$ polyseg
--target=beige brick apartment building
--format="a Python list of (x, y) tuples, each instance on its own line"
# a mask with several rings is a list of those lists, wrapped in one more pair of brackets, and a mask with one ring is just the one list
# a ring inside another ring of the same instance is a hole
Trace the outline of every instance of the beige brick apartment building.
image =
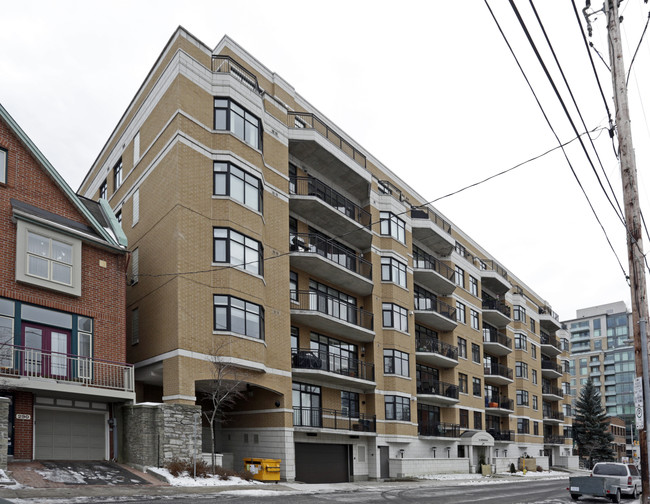
[(219, 450), (233, 453), (236, 467), (245, 456), (281, 458), (283, 478), (305, 481), (343, 481), (421, 473), (474, 471), (481, 458), (501, 471), (522, 456), (537, 457), (540, 464), (571, 465), (570, 419), (562, 413), (562, 404), (569, 401), (567, 348), (554, 335), (561, 325), (547, 303), (511, 273), (505, 271), (483, 248), (433, 209), (417, 193), (310, 104), (287, 83), (226, 36), (213, 51), (180, 27), (172, 36), (81, 185), (79, 193), (94, 199), (105, 197), (121, 220), (132, 250), (131, 283), (127, 295), (129, 361), (135, 363), (137, 400), (195, 404), (205, 380), (210, 380), (212, 355), (227, 342), (226, 358), (246, 372), (246, 392), (219, 431)]

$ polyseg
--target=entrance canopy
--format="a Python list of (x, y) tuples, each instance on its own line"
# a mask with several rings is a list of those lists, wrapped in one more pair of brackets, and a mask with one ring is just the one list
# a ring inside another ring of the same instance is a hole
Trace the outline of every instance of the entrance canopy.
[(459, 444), (466, 446), (494, 446), (494, 437), (485, 431), (481, 431), (471, 432), (469, 431), (464, 433), (460, 436), (460, 440)]

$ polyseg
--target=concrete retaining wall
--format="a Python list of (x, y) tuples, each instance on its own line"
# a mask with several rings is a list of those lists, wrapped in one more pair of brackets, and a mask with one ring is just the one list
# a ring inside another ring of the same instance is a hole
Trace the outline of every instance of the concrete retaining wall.
[(428, 458), (406, 459), (399, 458), (397, 459), (389, 459), (389, 476), (392, 478), (399, 478), (411, 476), (418, 476), (430, 474), (459, 473), (469, 473), (469, 460), (466, 458)]

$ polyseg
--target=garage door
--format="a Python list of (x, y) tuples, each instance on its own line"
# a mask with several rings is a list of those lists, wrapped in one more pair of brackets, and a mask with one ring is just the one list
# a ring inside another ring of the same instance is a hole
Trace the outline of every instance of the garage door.
[(65, 410), (54, 410), (42, 408), (36, 408), (35, 417), (35, 458), (45, 460), (106, 460), (106, 422), (105, 413), (84, 412)]
[(295, 449), (296, 471), (296, 480), (302, 482), (311, 483), (349, 482), (348, 457), (348, 445), (329, 444), (295, 443)]

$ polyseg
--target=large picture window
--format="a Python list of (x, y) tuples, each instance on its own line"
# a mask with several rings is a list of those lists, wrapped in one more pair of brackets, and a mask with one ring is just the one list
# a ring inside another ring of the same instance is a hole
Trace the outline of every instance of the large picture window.
[(214, 103), (214, 122), (216, 130), (229, 131), (248, 144), (257, 149), (261, 149), (261, 130), (259, 118), (252, 114), (248, 111), (232, 100), (227, 98), (215, 98)]
[(402, 243), (406, 243), (405, 238), (405, 222), (391, 212), (380, 212), (380, 234), (383, 235), (391, 236), (398, 241)]
[(213, 257), (214, 263), (228, 263), (255, 274), (263, 275), (263, 248), (260, 242), (229, 228), (213, 228), (214, 248)]
[(263, 208), (263, 189), (260, 179), (246, 172), (240, 168), (228, 162), (217, 162), (214, 162), (213, 194), (217, 196), (228, 196), (235, 200), (252, 209), (261, 212)]
[(217, 331), (228, 331), (253, 338), (264, 339), (264, 311), (262, 307), (258, 305), (232, 296), (222, 295), (214, 295), (214, 329)]
[(409, 377), (409, 354), (393, 349), (384, 349), (384, 374), (394, 374)]
[(402, 287), (406, 288), (407, 284), (407, 268), (405, 264), (391, 257), (381, 257), (381, 277), (382, 281), (387, 281), (392, 282)]
[(392, 303), (382, 303), (382, 323), (383, 327), (390, 328), (406, 332), (408, 331), (408, 324), (407, 309)]
[(410, 399), (406, 397), (387, 395), (385, 398), (385, 416), (386, 420), (410, 421)]

